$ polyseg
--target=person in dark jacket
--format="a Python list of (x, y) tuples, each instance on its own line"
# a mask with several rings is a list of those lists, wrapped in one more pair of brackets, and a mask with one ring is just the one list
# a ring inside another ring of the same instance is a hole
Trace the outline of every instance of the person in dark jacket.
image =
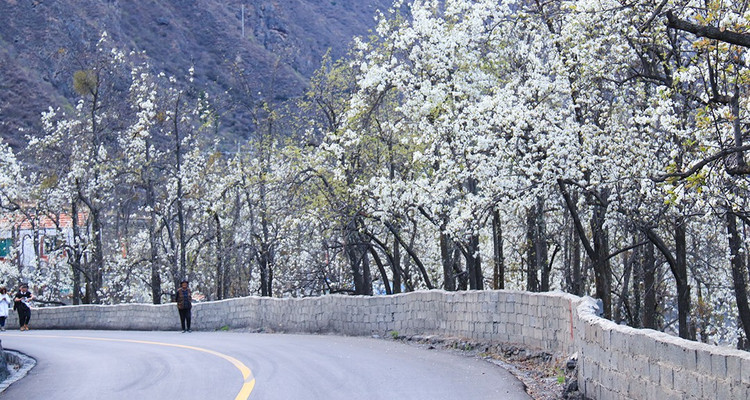
[(29, 323), (31, 314), (30, 303), (34, 298), (33, 294), (28, 289), (28, 285), (24, 283), (25, 284), (21, 284), (19, 292), (16, 293), (14, 297), (14, 310), (16, 310), (18, 314), (20, 330), (24, 332), (29, 330), (28, 322)]
[(191, 327), (191, 319), (192, 297), (191, 291), (188, 287), (188, 281), (185, 280), (181, 282), (176, 294), (176, 299), (178, 311), (180, 316), (180, 320), (183, 333), (188, 332), (192, 332)]

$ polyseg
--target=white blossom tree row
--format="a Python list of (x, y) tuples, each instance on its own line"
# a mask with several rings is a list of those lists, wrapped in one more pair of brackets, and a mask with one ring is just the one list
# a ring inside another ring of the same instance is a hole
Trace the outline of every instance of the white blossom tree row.
[[(558, 289), (601, 299), (603, 316), (630, 325), (672, 331), (685, 338), (717, 342), (738, 341), (743, 348), (750, 333), (750, 309), (747, 292), (748, 167), (743, 155), (747, 148), (749, 15), (741, 2), (574, 0), (543, 2), (531, 0), (417, 0), (410, 3), (399, 1), (377, 17), (377, 27), (370, 37), (356, 40), (346, 60), (324, 60), (305, 97), (284, 105), (269, 100), (226, 106), (250, 108), (247, 143), (229, 144), (217, 141), (223, 116), (218, 99), (208, 99), (191, 85), (192, 68), (180, 79), (154, 73), (143, 56), (111, 49), (103, 38), (87, 67), (74, 74), (80, 102), (44, 113), (45, 131), (31, 139), (27, 154), (43, 154), (34, 165), (21, 163), (6, 146), (0, 148), (0, 205), (7, 211), (32, 216), (64, 212), (87, 217), (75, 223), (75, 243), (58, 247), (68, 257), (49, 274), (40, 274), (41, 267), (2, 266), (16, 277), (37, 280), (55, 293), (69, 284), (74, 302), (165, 301), (178, 281), (188, 277), (205, 296), (217, 299), (242, 295), (304, 296), (343, 292), (366, 295), (438, 288), (449, 290), (507, 288), (543, 291)], [(239, 77), (236, 90), (250, 90)]]

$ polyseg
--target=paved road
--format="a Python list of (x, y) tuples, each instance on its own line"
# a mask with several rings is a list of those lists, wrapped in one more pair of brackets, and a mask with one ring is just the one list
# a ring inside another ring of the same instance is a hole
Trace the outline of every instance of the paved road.
[(434, 400), (531, 399), (525, 393), (520, 382), (504, 369), (484, 361), (438, 351), (422, 349), (391, 341), (368, 338), (304, 335), (257, 334), (233, 332), (196, 332), (189, 334), (174, 332), (58, 331), (8, 332), (0, 334), (3, 347), (19, 351), (37, 359), (37, 364), (26, 377), (13, 384), (0, 395), (0, 399), (129, 399), (149, 398), (158, 399), (315, 400), (425, 399)]

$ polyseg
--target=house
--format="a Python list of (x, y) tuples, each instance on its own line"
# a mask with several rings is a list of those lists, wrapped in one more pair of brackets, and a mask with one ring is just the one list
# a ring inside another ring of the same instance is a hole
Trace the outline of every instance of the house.
[[(18, 266), (20, 271), (35, 267), (65, 262), (67, 255), (66, 246), (72, 246), (74, 242), (73, 223), (71, 216), (65, 213), (37, 215), (31, 217), (18, 213), (0, 215), (0, 261), (12, 262)], [(85, 226), (87, 215), (79, 212), (77, 224)]]

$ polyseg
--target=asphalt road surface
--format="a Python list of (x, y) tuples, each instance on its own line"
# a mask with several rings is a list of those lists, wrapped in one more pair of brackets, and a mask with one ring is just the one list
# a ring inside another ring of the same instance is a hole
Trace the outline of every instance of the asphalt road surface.
[(334, 400), (338, 399), (439, 400), (530, 399), (520, 382), (504, 369), (485, 361), (439, 351), (423, 349), (388, 340), (356, 337), (218, 332), (196, 332), (183, 334), (176, 332), (91, 331), (31, 331), (25, 332), (9, 331), (1, 333), (2, 347), (25, 353), (38, 361), (29, 374), (0, 393), (0, 399), (56, 400), (61, 399), (139, 399)]

